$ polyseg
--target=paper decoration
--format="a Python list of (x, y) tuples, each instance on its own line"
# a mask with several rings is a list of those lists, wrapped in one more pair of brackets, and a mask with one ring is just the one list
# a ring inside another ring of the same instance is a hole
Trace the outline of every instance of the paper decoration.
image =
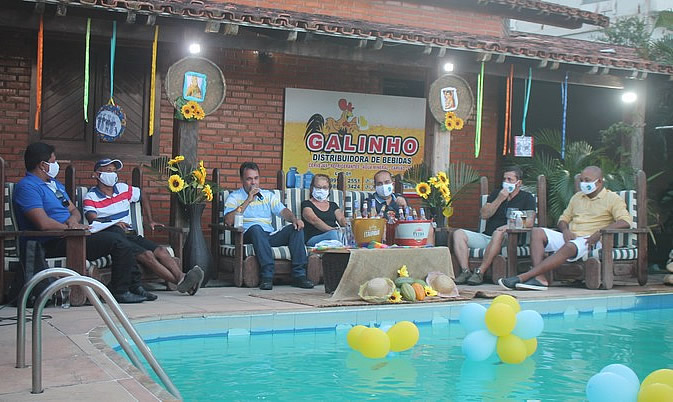
[(112, 142), (118, 139), (124, 132), (126, 125), (126, 116), (120, 106), (114, 105), (114, 103), (109, 103), (109, 104), (102, 106), (97, 113), (95, 119), (95, 131), (101, 140), (105, 142)]
[(532, 157), (534, 148), (533, 147), (534, 141), (533, 137), (529, 136), (514, 136), (514, 155), (517, 157)]
[(152, 136), (154, 132), (154, 125), (155, 103), (155, 93), (156, 89), (155, 85), (156, 77), (156, 68), (157, 52), (158, 38), (159, 26), (157, 25), (155, 26), (154, 39), (152, 49), (152, 63), (151, 68), (150, 91), (150, 100), (149, 123), (149, 136)]
[(36, 90), (36, 109), (35, 113), (34, 126), (35, 130), (38, 130), (40, 126), (40, 122), (42, 94), (42, 87), (43, 65), (43, 35), (44, 31), (43, 26), (43, 14), (40, 14), (39, 28), (38, 32), (37, 53), (37, 77)]

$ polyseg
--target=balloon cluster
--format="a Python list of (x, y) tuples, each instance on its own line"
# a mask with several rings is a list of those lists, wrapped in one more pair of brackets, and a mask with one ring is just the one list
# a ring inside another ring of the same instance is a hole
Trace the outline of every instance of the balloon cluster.
[(673, 369), (664, 369), (656, 370), (648, 375), (641, 384), (636, 374), (627, 366), (620, 364), (612, 364), (604, 367), (601, 371), (590, 378), (586, 387), (586, 395), (589, 402), (610, 402), (614, 401), (635, 402), (664, 402), (673, 401)]
[(379, 328), (357, 325), (350, 329), (347, 335), (347, 341), (349, 346), (354, 350), (358, 351), (365, 357), (374, 359), (385, 358), (389, 351), (398, 352), (410, 349), (418, 343), (419, 335), (419, 330), (413, 322), (407, 321), (401, 321), (391, 327), (385, 332)]
[(520, 364), (537, 350), (537, 338), (544, 328), (544, 323), (540, 314), (532, 310), (526, 310), (522, 311), (518, 302), (514, 297), (507, 295), (501, 295), (496, 298), (488, 309), (477, 303), (467, 303), (460, 312), (460, 323), (467, 333), (462, 345), (463, 352), (469, 360), (478, 361), (484, 361), (496, 352), (502, 362), (510, 364)]

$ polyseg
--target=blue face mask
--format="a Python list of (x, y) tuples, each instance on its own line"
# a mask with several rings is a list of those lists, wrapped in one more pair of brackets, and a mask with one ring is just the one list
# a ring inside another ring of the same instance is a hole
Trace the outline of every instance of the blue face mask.
[(588, 195), (592, 193), (596, 190), (597, 186), (596, 182), (597, 183), (598, 179), (592, 182), (580, 182), (580, 189), (584, 194)]

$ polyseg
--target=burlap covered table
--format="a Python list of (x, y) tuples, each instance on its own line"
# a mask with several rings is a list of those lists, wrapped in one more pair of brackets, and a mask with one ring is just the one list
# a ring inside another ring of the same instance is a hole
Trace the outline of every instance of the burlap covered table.
[(410, 276), (424, 280), (429, 272), (438, 271), (454, 277), (450, 253), (448, 247), (433, 247), (431, 248), (399, 248), (377, 249), (356, 249), (350, 250), (350, 259), (339, 284), (333, 295), (329, 300), (333, 301), (358, 299), (358, 293), (360, 285), (375, 277), (387, 277), (393, 279), (397, 277), (397, 271), (402, 265), (406, 265)]

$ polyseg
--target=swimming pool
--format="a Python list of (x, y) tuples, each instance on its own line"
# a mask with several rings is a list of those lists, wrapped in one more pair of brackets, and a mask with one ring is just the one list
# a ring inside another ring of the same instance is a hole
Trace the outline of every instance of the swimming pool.
[[(538, 340), (538, 351), (521, 365), (507, 365), (492, 361), (478, 363), (466, 361), (461, 351), (461, 344), (465, 334), (457, 321), (461, 305), (409, 305), (380, 308), (342, 309), (306, 312), (192, 318), (138, 323), (137, 328), (186, 400), (247, 400), (251, 399), (298, 400), (408, 399), (470, 401), (493, 400), (583, 400), (586, 381), (608, 363), (620, 363), (631, 367), (641, 379), (655, 369), (670, 367), (673, 360), (673, 294), (556, 300), (541, 302), (522, 302), (522, 309), (533, 309), (543, 314), (546, 328)], [(386, 359), (369, 360), (348, 348), (345, 337), (351, 324), (388, 325), (396, 321), (412, 319), (417, 323), (421, 334), (418, 344), (410, 351), (389, 355)], [(112, 347), (117, 344), (109, 334), (103, 337)]]

